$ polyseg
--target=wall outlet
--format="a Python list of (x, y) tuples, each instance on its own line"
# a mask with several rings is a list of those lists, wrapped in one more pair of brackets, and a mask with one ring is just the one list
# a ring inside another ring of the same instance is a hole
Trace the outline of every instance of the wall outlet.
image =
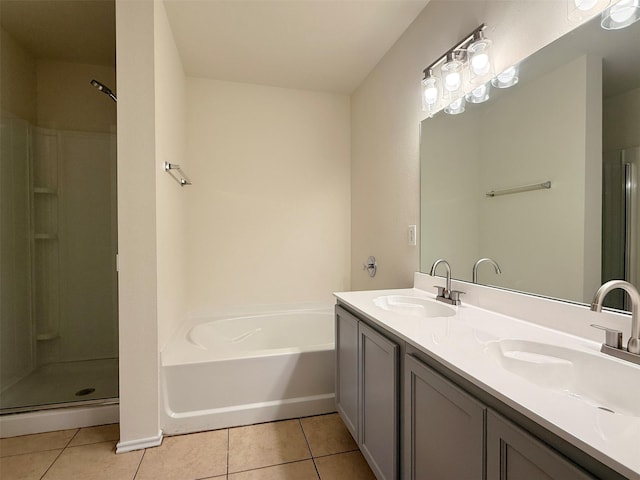
[(416, 246), (417, 242), (417, 232), (416, 225), (409, 225), (408, 228), (408, 245), (412, 246)]

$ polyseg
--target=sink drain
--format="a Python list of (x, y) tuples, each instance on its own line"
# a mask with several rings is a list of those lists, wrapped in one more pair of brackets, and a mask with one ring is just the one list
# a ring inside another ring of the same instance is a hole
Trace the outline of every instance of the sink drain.
[(598, 406), (597, 408), (610, 413), (614, 413), (616, 412), (608, 408), (602, 406)]
[(75, 396), (85, 396), (95, 392), (95, 388), (87, 388), (79, 390), (75, 394)]

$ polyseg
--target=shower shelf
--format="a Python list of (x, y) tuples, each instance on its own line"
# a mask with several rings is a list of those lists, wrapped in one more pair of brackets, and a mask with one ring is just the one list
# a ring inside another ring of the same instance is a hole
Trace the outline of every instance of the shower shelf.
[(55, 234), (41, 233), (36, 233), (33, 237), (37, 240), (57, 240), (57, 235)]
[(37, 341), (49, 341), (58, 338), (58, 332), (48, 332), (46, 333), (39, 334), (35, 337)]
[(57, 194), (57, 190), (52, 188), (42, 187), (35, 187), (33, 191), (34, 191), (34, 194), (42, 194), (55, 195)]

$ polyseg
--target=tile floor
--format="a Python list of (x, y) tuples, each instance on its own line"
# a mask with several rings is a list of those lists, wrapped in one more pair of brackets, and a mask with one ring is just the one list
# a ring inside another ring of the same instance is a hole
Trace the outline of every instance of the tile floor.
[(126, 480), (193, 480), (206, 479), (231, 480), (376, 480), (339, 416), (335, 413), (325, 415), (169, 437), (159, 447), (115, 455), (115, 445), (119, 435), (118, 425), (109, 425), (0, 439), (0, 479), (5, 480)]

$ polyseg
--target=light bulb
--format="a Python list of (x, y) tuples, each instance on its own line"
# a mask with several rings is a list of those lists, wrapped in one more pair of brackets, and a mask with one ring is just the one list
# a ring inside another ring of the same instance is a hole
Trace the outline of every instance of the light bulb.
[(635, 6), (633, 5), (633, 1), (629, 0), (624, 0), (611, 7), (611, 13), (610, 15), (613, 21), (617, 23), (622, 23), (627, 21), (633, 15)]
[(459, 114), (464, 112), (465, 110), (465, 101), (463, 97), (461, 97), (451, 103), (444, 109), (445, 113), (453, 115)]
[(483, 84), (475, 88), (469, 93), (465, 97), (467, 102), (474, 103), (482, 103), (488, 100), (490, 95), (489, 96), (490, 88), (490, 83), (488, 82), (485, 84)]
[(598, 2), (598, 0), (574, 0), (574, 4), (576, 8), (582, 11), (587, 11), (592, 9)]
[(640, 20), (640, 0), (622, 0), (620, 1), (603, 12), (601, 23), (602, 28), (611, 30), (624, 28)]
[(474, 55), (471, 60), (472, 70), (478, 75), (487, 75), (489, 68), (489, 56), (485, 53), (479, 53), (481, 54)]
[(422, 102), (423, 110), (429, 112), (434, 112), (440, 97), (439, 78), (432, 76), (432, 72), (425, 73), (426, 77), (422, 81)]
[(450, 91), (455, 91), (459, 89), (461, 85), (461, 76), (459, 72), (449, 72), (445, 77), (445, 87)]
[(438, 94), (437, 89), (435, 86), (431, 86), (424, 89), (424, 95), (426, 103), (430, 105), (434, 104), (437, 100)]
[(441, 71), (443, 86), (445, 92), (449, 98), (456, 98), (458, 95), (463, 82), (463, 63), (451, 57), (441, 68)]
[(500, 88), (507, 88), (512, 86), (518, 83), (518, 67), (515, 65), (509, 67), (503, 71), (494, 78), (491, 82), (495, 87)]

